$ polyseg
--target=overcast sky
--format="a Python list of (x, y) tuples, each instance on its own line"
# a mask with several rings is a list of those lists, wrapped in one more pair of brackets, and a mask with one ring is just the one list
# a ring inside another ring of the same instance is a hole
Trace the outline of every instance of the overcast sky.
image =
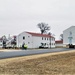
[(35, 32), (40, 32), (39, 27), (38, 29), (37, 24), (43, 22), (48, 24), (51, 28), (50, 33), (51, 31), (54, 35), (55, 34), (56, 39), (59, 39), (59, 35), (64, 32), (62, 31), (69, 27), (73, 25), (74, 27), (75, 23), (75, 0), (0, 0), (0, 36), (5, 35), (9, 35), (7, 34), (13, 35), (17, 35), (22, 32), (24, 31)]

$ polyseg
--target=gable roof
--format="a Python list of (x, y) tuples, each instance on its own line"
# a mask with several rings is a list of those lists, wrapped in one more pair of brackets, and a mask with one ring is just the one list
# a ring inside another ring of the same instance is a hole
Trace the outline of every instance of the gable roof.
[(54, 42), (57, 44), (63, 43), (63, 40), (58, 40)]
[(70, 26), (70, 27), (64, 30), (63, 32), (69, 29), (74, 28), (75, 30), (75, 26)]
[(30, 32), (25, 32), (31, 34), (33, 36), (45, 37), (48, 37), (51, 38), (49, 37), (53, 38), (55, 37), (45, 34), (36, 33)]

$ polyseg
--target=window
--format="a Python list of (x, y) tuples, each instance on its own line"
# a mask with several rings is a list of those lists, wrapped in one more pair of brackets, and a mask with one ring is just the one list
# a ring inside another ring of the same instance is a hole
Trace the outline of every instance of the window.
[(29, 35), (28, 37), (30, 37)]
[(30, 44), (30, 42), (27, 43)]
[(46, 38), (45, 39), (46, 41)]
[(41, 43), (41, 45), (42, 47), (44, 43)]
[(45, 44), (46, 46), (46, 43)]
[(43, 41), (43, 36), (42, 39)]
[(53, 43), (52, 44), (53, 46)]
[(48, 41), (48, 38), (47, 39)]
[(52, 44), (50, 43), (49, 43), (50, 45)]
[(52, 40), (53, 42), (53, 37)]
[(25, 36), (23, 36), (23, 41), (25, 38)]

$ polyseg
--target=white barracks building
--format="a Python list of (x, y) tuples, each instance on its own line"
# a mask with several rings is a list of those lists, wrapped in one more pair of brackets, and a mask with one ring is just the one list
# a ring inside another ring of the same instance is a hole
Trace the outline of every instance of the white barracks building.
[(71, 46), (75, 48), (75, 26), (72, 26), (67, 29), (63, 31), (63, 43), (66, 47), (68, 44), (70, 48)]
[(51, 47), (52, 48), (56, 47), (55, 46), (55, 38), (52, 36), (45, 34), (36, 33), (30, 32), (24, 32), (20, 33), (17, 37), (17, 47), (21, 47), (23, 43), (27, 44), (28, 48), (40, 48), (38, 47), (42, 45), (40, 44), (43, 44), (49, 48)]

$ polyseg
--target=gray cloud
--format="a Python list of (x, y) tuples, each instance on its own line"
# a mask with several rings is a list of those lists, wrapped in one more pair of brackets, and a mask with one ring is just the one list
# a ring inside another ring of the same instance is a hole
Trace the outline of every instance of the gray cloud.
[(17, 34), (23, 31), (29, 31), (40, 32), (40, 31), (37, 27), (36, 25), (41, 22), (43, 22), (48, 23), (51, 27), (51, 32), (53, 32), (56, 36), (56, 38), (59, 38), (59, 36), (63, 31), (65, 29), (71, 26), (71, 25), (75, 25), (75, 0), (0, 0), (0, 36), (4, 35), (3, 34), (7, 35), (9, 34), (13, 34), (11, 35)]

